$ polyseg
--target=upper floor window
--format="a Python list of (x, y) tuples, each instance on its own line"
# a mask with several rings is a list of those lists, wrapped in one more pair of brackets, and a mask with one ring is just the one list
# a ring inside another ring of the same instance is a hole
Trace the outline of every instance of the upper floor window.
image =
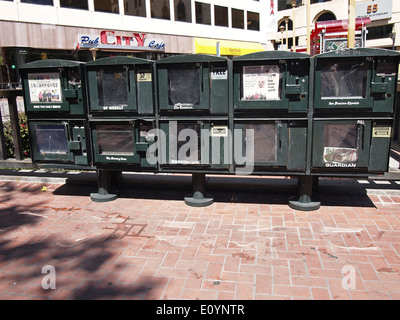
[(232, 8), (232, 27), (235, 28), (244, 29), (244, 12), (243, 10), (235, 9)]
[(105, 12), (112, 13), (119, 13), (119, 7), (118, 0), (94, 0), (94, 7), (95, 11)]
[(259, 13), (251, 12), (248, 11), (247, 14), (247, 28), (248, 30), (252, 30), (259, 31)]
[(389, 38), (393, 36), (393, 24), (387, 24), (389, 25), (384, 25), (373, 27), (369, 27), (367, 28), (368, 32), (366, 38), (368, 40), (376, 39)]
[[(278, 0), (278, 11), (289, 9), (293, 8), (292, 7), (292, 0)], [(297, 7), (301, 5), (302, 4), (302, 0), (294, 0), (295, 2), (295, 6)], [(312, 1), (319, 1), (317, 0), (311, 0), (311, 4), (312, 3), (313, 3)], [(331, 0), (327, 0), (329, 1)]]
[(202, 24), (211, 25), (211, 17), (210, 4), (195, 2), (196, 22), (197, 23)]
[(191, 16), (191, 0), (174, 0), (175, 20), (176, 21), (186, 22), (190, 22), (192, 21)]
[(151, 0), (150, 7), (151, 5), (151, 17), (161, 19), (170, 20), (170, 5), (169, 0)]
[(128, 15), (137, 16), (146, 17), (146, 0), (124, 0), (124, 6), (125, 14)]
[(322, 14), (317, 18), (316, 22), (317, 21), (329, 21), (336, 20), (336, 16), (332, 13), (330, 12), (326, 12)]
[(88, 4), (87, 0), (60, 0), (60, 6), (62, 7), (75, 9), (79, 9), (88, 10)]
[(53, 5), (53, 0), (21, 0), (22, 3), (27, 3), (43, 5)]
[[(285, 31), (286, 29), (286, 22), (284, 19), (279, 22), (277, 31), (280, 31), (281, 30), (280, 27), (283, 26)], [(287, 30), (293, 30), (293, 23), (291, 19), (288, 19)]]
[(214, 13), (215, 25), (218, 26), (222, 26), (227, 27), (229, 26), (228, 15), (228, 8), (226, 7), (219, 6), (215, 5), (214, 8)]

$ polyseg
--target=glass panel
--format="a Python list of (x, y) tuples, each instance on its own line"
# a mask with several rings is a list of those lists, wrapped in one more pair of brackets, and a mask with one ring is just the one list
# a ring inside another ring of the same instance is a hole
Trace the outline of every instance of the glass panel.
[[(179, 122), (178, 124), (170, 124), (170, 158), (171, 164), (195, 164), (200, 163), (201, 155), (201, 128), (200, 124), (194, 123)], [(176, 127), (176, 136), (172, 130), (175, 130)], [(183, 132), (181, 131), (187, 129), (187, 131)]]
[(68, 83), (72, 85), (77, 85), (81, 84), (81, 76), (78, 69), (73, 68), (69, 68), (68, 71)]
[(196, 19), (196, 23), (202, 24), (211, 25), (211, 19), (210, 4), (200, 3), (201, 2), (197, 2), (195, 3)]
[(77, 9), (81, 9), (88, 10), (88, 4), (87, 0), (60, 0), (60, 6), (63, 7)]
[[(267, 123), (263, 124), (244, 124), (245, 144), (253, 143), (254, 147), (254, 162), (277, 162), (277, 125), (272, 123)], [(249, 140), (252, 138), (248, 131), (246, 131), (250, 129), (254, 130), (254, 141)]]
[(175, 21), (187, 22), (191, 22), (192, 21), (191, 16), (191, 0), (174, 0), (175, 17)]
[(259, 31), (259, 13), (251, 12), (247, 12), (247, 28), (248, 30), (252, 30)]
[(281, 100), (282, 82), (282, 77), (283, 73), (281, 67), (277, 65), (264, 65), (262, 66), (247, 66), (243, 67), (242, 89), (242, 93), (241, 100)]
[(322, 65), (321, 80), (321, 98), (328, 98), (343, 97), (366, 98), (366, 88), (368, 64), (365, 62), (360, 63), (352, 62), (340, 62), (342, 63), (329, 62)]
[(200, 70), (196, 67), (189, 66), (177, 69), (172, 69), (168, 70), (168, 96), (170, 105), (198, 105), (200, 101), (200, 83), (199, 74)]
[(390, 75), (394, 76), (397, 71), (398, 65), (396, 62), (392, 61), (378, 61), (376, 73), (379, 76), (386, 76)]
[(43, 154), (53, 153), (58, 154), (68, 154), (67, 140), (64, 125), (34, 125), (34, 132), (37, 152)]
[(358, 158), (357, 141), (357, 136), (358, 130), (356, 124), (324, 124), (324, 162), (354, 163), (357, 162)]
[(169, 0), (151, 0), (151, 5), (150, 3), (151, 9), (151, 16), (152, 18), (156, 18), (170, 20), (170, 7)]
[(391, 38), (393, 35), (393, 30), (394, 24), (389, 24), (385, 25), (371, 27), (368, 27), (367, 30), (366, 40), (380, 39), (387, 38)]
[(232, 28), (237, 28), (244, 29), (244, 10), (232, 9)]
[(124, 7), (125, 13), (126, 15), (130, 15), (137, 16), (146, 17), (146, 0), (125, 0), (124, 3)]
[(98, 146), (99, 150), (99, 154), (104, 155), (134, 155), (134, 143), (132, 129), (132, 125), (97, 125)]
[(215, 25), (218, 26), (222, 26), (227, 27), (229, 26), (228, 19), (228, 8), (226, 7), (219, 6), (215, 5), (214, 7)]
[(116, 106), (127, 105), (127, 85), (126, 72), (124, 69), (123, 71), (115, 69), (113, 70), (103, 70), (103, 69), (97, 72), (98, 90), (99, 102), (99, 106)]
[(119, 13), (119, 7), (118, 0), (94, 0), (94, 5), (95, 11), (105, 12), (114, 13)]

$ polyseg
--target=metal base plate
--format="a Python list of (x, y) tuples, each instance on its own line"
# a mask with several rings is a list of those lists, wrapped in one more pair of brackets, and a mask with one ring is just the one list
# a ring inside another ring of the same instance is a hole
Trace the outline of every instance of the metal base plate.
[(91, 192), (90, 197), (93, 202), (107, 202), (116, 200), (118, 196), (115, 194), (110, 194), (102, 195), (98, 193), (92, 193)]
[(202, 198), (196, 198), (192, 196), (190, 196), (184, 197), (185, 203), (186, 204), (189, 206), (196, 207), (203, 207), (208, 206), (214, 203), (214, 198), (207, 195), (206, 197)]
[(298, 201), (298, 197), (296, 195), (295, 197), (291, 197), (289, 200), (289, 207), (296, 210), (303, 211), (314, 211), (319, 209), (321, 205), (321, 202), (302, 202)]

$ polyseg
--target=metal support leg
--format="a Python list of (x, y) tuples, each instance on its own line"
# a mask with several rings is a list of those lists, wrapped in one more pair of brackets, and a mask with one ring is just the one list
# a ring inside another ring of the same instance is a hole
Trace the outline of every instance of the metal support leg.
[(97, 170), (97, 171), (98, 193), (91, 193), (90, 196), (92, 201), (97, 202), (105, 202), (112, 201), (118, 198), (116, 194), (110, 194), (109, 192), (111, 188), (111, 172), (108, 170)]
[(210, 205), (214, 202), (214, 198), (213, 197), (209, 195), (205, 195), (205, 174), (203, 173), (194, 173), (193, 172), (192, 177), (193, 195), (184, 198), (187, 205), (194, 207), (202, 207)]
[(311, 199), (312, 195), (313, 183), (313, 176), (307, 175), (305, 176), (300, 176), (298, 179), (298, 188), (299, 192), (298, 196), (293, 197), (289, 199), (289, 206), (294, 209), (302, 211), (312, 211), (320, 209), (320, 202), (313, 202)]

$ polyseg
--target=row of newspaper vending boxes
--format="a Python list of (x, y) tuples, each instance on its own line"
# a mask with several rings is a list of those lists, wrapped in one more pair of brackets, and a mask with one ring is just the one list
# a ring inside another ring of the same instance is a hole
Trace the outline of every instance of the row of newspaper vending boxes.
[(300, 53), (271, 51), (251, 54), (231, 59), (202, 55), (181, 55), (153, 61), (129, 57), (105, 58), (86, 63), (61, 60), (45, 60), (28, 63), (20, 68), (24, 92), (25, 107), (29, 122), (32, 161), (45, 166), (54, 167), (164, 172), (211, 172), (243, 174), (328, 175), (364, 175), (387, 172), (398, 74), (399, 53), (387, 50), (358, 48), (326, 53), (311, 57)]

